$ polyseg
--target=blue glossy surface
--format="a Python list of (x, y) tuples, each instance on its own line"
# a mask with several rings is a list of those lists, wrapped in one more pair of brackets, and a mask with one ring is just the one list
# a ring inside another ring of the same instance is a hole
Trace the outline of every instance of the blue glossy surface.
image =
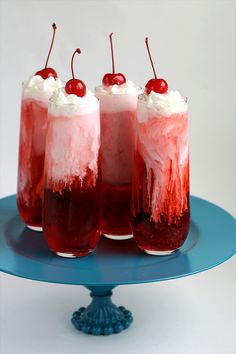
[(79, 308), (76, 312), (74, 312), (71, 320), (76, 329), (83, 332), (87, 334), (98, 335), (109, 335), (121, 332), (129, 327), (133, 321), (132, 313), (123, 306), (117, 306), (113, 303), (111, 299), (112, 293), (112, 288), (108, 289), (107, 287), (94, 287), (90, 287), (91, 292), (90, 295), (92, 297), (92, 301), (87, 308), (83, 307)]
[(213, 267), (223, 262), (235, 254), (236, 248), (236, 221), (230, 214), (213, 204), (196, 197), (191, 197), (191, 215), (192, 219), (190, 233), (185, 243), (179, 251), (170, 256), (155, 257), (139, 252), (133, 240), (122, 241), (118, 242), (102, 238), (95, 252), (83, 258), (77, 259), (65, 259), (55, 256), (47, 247), (44, 241), (43, 234), (26, 229), (20, 219), (17, 212), (15, 196), (11, 196), (0, 200), (0, 270), (18, 276), (41, 281), (69, 284), (92, 285), (100, 286), (152, 282), (187, 276)]

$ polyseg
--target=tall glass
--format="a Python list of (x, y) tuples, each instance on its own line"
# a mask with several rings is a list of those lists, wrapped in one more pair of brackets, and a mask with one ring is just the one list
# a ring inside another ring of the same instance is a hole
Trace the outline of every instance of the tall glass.
[(43, 175), (45, 148), (45, 143), (48, 113), (48, 101), (55, 89), (62, 85), (61, 81), (52, 77), (44, 80), (41, 76), (36, 75), (23, 85), (21, 108), (21, 117), (20, 132), (19, 147), (18, 170), (17, 203), (20, 215), (25, 224), (30, 228), (38, 231), (42, 230), (42, 203), (43, 181)]
[(138, 89), (131, 93), (110, 93), (100, 90), (99, 86), (95, 92), (100, 101), (101, 116), (101, 145), (102, 167), (102, 221), (101, 228), (104, 235), (109, 238), (119, 240), (127, 239), (133, 237), (131, 229), (131, 197), (132, 191), (131, 184), (133, 172), (134, 145)]
[(161, 107), (154, 109), (144, 102), (141, 95), (138, 100), (137, 119), (137, 138), (135, 156), (135, 169), (133, 183), (133, 203), (132, 207), (133, 219), (132, 224), (134, 237), (139, 248), (147, 253), (154, 255), (167, 255), (172, 253), (180, 247), (184, 242), (188, 233), (190, 220), (189, 199), (189, 151), (188, 128), (188, 120), (187, 105), (184, 99), (176, 103), (177, 111), (166, 114)]
[(95, 248), (100, 236), (100, 200), (101, 178), (99, 154), (100, 148), (100, 129), (99, 102), (93, 95), (93, 100), (80, 99), (74, 103), (61, 103), (52, 98), (49, 105), (49, 118), (46, 142), (45, 165), (45, 181), (43, 211), (43, 229), (47, 243), (50, 249), (58, 255), (65, 257), (76, 257), (85, 256)]

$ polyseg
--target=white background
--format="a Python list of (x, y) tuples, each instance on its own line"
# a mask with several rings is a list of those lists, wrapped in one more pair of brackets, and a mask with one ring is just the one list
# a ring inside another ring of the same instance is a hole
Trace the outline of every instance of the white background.
[[(44, 66), (51, 35), (51, 24), (54, 20), (58, 27), (56, 40), (50, 62), (63, 80), (70, 79), (70, 57), (76, 47), (81, 47), (82, 55), (76, 60), (75, 71), (91, 90), (100, 83), (103, 75), (111, 70), (108, 34), (113, 31), (117, 70), (142, 87), (152, 75), (144, 44), (144, 36), (149, 35), (150, 44), (158, 74), (167, 80), (171, 89), (177, 89), (189, 98), (191, 153), (191, 193), (208, 199), (236, 215), (236, 103), (236, 1), (221, 0), (125, 1), (0, 1), (0, 197), (16, 192), (19, 111), (21, 94), (21, 82)], [(166, 354), (236, 354), (236, 299), (235, 266), (235, 257), (222, 265), (205, 273), (164, 283), (118, 287), (115, 291), (114, 300), (132, 310), (135, 318), (134, 325), (128, 330), (116, 336), (101, 338), (84, 335), (75, 331), (68, 321), (72, 312), (78, 307), (88, 303), (88, 292), (81, 287), (55, 285), (34, 282), (0, 274), (0, 354), (62, 354), (83, 353)]]

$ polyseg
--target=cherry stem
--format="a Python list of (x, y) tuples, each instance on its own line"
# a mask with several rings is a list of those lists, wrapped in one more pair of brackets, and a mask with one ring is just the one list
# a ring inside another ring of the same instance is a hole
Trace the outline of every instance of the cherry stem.
[(51, 52), (53, 46), (55, 35), (56, 30), (57, 28), (55, 23), (53, 23), (52, 26), (53, 30), (53, 34), (52, 38), (51, 43), (48, 54), (45, 65), (45, 70), (47, 67), (48, 63)]
[(155, 79), (157, 79), (157, 77), (153, 62), (149, 47), (148, 41), (148, 37), (146, 37), (145, 40), (146, 45), (149, 57), (152, 67), (154, 74)]
[(113, 33), (110, 33), (109, 37), (110, 39), (111, 52), (112, 60), (112, 72), (114, 75), (115, 71), (115, 67), (114, 58), (113, 43), (112, 38)]
[(71, 63), (71, 67), (72, 77), (74, 81), (75, 79), (73, 65), (74, 57), (76, 53), (81, 54), (81, 52), (80, 48), (77, 48), (73, 54), (72, 56)]

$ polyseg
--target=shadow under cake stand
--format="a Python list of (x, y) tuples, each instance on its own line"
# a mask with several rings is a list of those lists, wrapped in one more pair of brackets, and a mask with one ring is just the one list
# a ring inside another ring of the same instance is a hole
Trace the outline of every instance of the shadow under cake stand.
[(129, 327), (133, 320), (131, 312), (122, 306), (116, 306), (111, 299), (113, 289), (119, 285), (155, 282), (183, 277), (209, 269), (225, 261), (234, 255), (236, 251), (236, 221), (231, 215), (219, 207), (205, 200), (195, 197), (191, 197), (191, 225), (188, 237), (181, 249), (172, 255), (157, 257), (141, 253), (136, 246), (134, 240), (129, 240), (117, 242), (103, 237), (94, 252), (83, 258), (71, 259), (66, 259), (56, 256), (48, 249), (44, 240), (43, 233), (35, 232), (26, 228), (18, 216), (15, 195), (0, 200), (0, 270), (13, 275), (34, 280), (54, 283), (82, 285), (89, 289), (92, 300), (88, 308), (82, 307), (72, 315), (72, 322), (77, 329), (85, 333), (96, 335), (109, 335), (113, 333), (118, 333)]

